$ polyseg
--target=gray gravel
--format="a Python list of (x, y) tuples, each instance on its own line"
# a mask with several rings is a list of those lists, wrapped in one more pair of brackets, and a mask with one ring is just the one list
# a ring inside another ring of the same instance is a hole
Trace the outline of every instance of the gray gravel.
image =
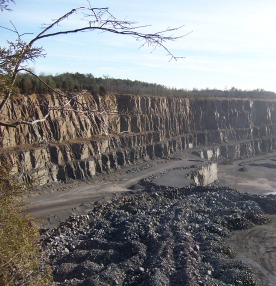
[(159, 285), (262, 285), (258, 277), (250, 267), (241, 262), (233, 260), (234, 254), (230, 247), (226, 245), (225, 238), (229, 236), (232, 231), (250, 228), (256, 224), (264, 224), (268, 222), (266, 215), (276, 213), (276, 197), (266, 197), (239, 193), (231, 188), (210, 186), (202, 187), (174, 188), (155, 185), (149, 181), (142, 181), (138, 183), (144, 190), (131, 192), (123, 196), (116, 197), (111, 200), (93, 204), (93, 209), (88, 215), (78, 216), (72, 216), (65, 222), (55, 229), (42, 231), (43, 244), (47, 254), (47, 260), (53, 267), (56, 285), (143, 285), (148, 286)]

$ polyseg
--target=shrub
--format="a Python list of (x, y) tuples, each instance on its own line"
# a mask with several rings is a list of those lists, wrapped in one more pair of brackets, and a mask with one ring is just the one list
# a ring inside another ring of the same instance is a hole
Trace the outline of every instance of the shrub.
[(39, 242), (40, 238), (39, 231), (34, 225), (34, 219), (26, 210), (22, 198), (22, 188), (17, 186), (14, 181), (9, 179), (7, 168), (1, 166), (0, 181), (0, 285), (49, 285), (53, 285), (50, 267), (43, 262), (43, 253)]

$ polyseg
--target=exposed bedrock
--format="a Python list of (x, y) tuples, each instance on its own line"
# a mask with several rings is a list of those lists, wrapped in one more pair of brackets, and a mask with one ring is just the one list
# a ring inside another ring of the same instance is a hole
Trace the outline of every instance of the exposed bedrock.
[[(259, 100), (223, 99), (188, 99), (125, 95), (112, 95), (100, 96), (83, 93), (71, 100), (53, 95), (42, 96), (18, 97), (9, 104), (1, 116), (1, 120), (14, 121), (26, 117), (30, 120), (44, 117), (48, 112), (48, 108), (56, 107), (51, 111), (47, 120), (33, 126), (27, 125), (21, 125), (16, 128), (0, 126), (1, 164), (8, 161), (12, 169), (11, 172), (26, 181), (31, 181), (41, 185), (56, 181), (65, 181), (69, 179), (82, 179), (92, 177), (99, 173), (109, 172), (127, 164), (131, 164), (140, 159), (151, 159), (155, 157), (166, 157), (176, 151), (191, 149), (201, 157), (218, 160), (233, 160), (270, 152), (275, 148), (276, 101)], [(62, 110), (58, 107), (67, 106)]]

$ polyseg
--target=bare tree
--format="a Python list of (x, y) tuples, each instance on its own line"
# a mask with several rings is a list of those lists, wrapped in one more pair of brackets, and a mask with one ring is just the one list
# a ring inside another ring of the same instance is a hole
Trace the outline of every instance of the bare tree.
[(9, 9), (9, 5), (10, 3), (14, 3), (14, 2), (13, 0), (0, 0), (0, 10), (2, 11), (6, 10), (7, 11), (11, 11), (10, 7)]
[[(17, 38), (15, 42), (8, 42), (8, 47), (0, 47), (0, 89), (3, 93), (0, 104), (0, 115), (8, 101), (16, 92), (15, 84), (18, 73), (23, 72), (27, 72), (33, 74), (29, 68), (29, 62), (33, 62), (40, 57), (46, 56), (42, 47), (38, 47), (39, 41), (42, 39), (55, 37), (66, 34), (74, 34), (84, 32), (90, 32), (97, 31), (129, 36), (141, 41), (141, 47), (146, 45), (155, 49), (159, 47), (165, 50), (171, 60), (176, 60), (180, 57), (175, 56), (166, 46), (167, 41), (175, 41), (185, 35), (175, 36), (174, 33), (183, 27), (170, 28), (154, 33), (146, 33), (142, 31), (148, 26), (143, 26), (139, 25), (135, 22), (117, 19), (110, 11), (108, 7), (92, 7), (88, 0), (87, 6), (75, 8), (55, 20), (50, 24), (44, 26), (41, 32), (34, 37), (28, 42), (23, 40), (25, 33), (21, 35), (11, 21), (11, 27), (6, 27), (0, 26), (0, 28), (8, 30), (16, 34)], [(21, 124), (28, 124), (32, 125), (45, 120), (49, 115), (50, 109), (45, 117), (30, 122), (25, 120), (21, 120), (16, 122), (0, 122), (0, 125), (15, 127)], [(62, 24), (77, 15), (80, 22), (80, 26), (72, 29), (64, 28)], [(14, 0), (0, 0), (0, 10), (9, 9), (7, 3)], [(60, 93), (62, 92), (55, 90), (48, 86), (53, 91)], [(55, 107), (58, 108), (65, 108), (63, 107)]]

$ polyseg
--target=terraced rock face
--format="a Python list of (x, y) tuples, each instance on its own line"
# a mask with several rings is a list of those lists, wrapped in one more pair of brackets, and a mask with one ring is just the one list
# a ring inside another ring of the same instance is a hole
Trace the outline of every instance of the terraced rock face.
[(268, 285), (259, 280), (261, 276), (244, 263), (233, 260), (235, 254), (225, 241), (232, 231), (246, 229), (255, 225), (264, 224), (268, 221), (264, 213), (276, 214), (276, 199), (253, 195), (243, 194), (228, 188), (205, 187), (181, 188), (162, 187), (151, 183), (141, 182), (145, 186), (145, 191), (122, 197), (101, 204), (96, 203), (93, 210), (88, 215), (78, 216), (73, 216), (54, 230), (46, 231), (43, 236), (44, 245), (48, 258), (54, 269), (54, 279), (58, 285), (190, 285)]
[[(23, 180), (42, 185), (51, 182), (93, 177), (97, 173), (108, 172), (124, 165), (133, 163), (139, 159), (145, 159), (157, 157), (165, 157), (177, 150), (183, 150), (198, 147), (204, 149), (209, 148), (201, 155), (210, 158), (232, 160), (269, 152), (275, 148), (276, 101), (220, 99), (188, 99), (125, 95), (106, 95), (105, 97), (83, 93), (73, 100), (52, 95), (42, 96), (19, 97), (7, 106), (0, 118), (9, 121), (24, 118), (35, 119), (44, 117), (48, 113), (48, 108), (57, 107), (50, 114), (46, 121), (34, 126), (23, 125), (17, 128), (0, 126), (0, 152), (8, 161), (12, 167), (11, 172), (18, 175)], [(62, 111), (58, 108), (65, 105), (66, 109)]]

